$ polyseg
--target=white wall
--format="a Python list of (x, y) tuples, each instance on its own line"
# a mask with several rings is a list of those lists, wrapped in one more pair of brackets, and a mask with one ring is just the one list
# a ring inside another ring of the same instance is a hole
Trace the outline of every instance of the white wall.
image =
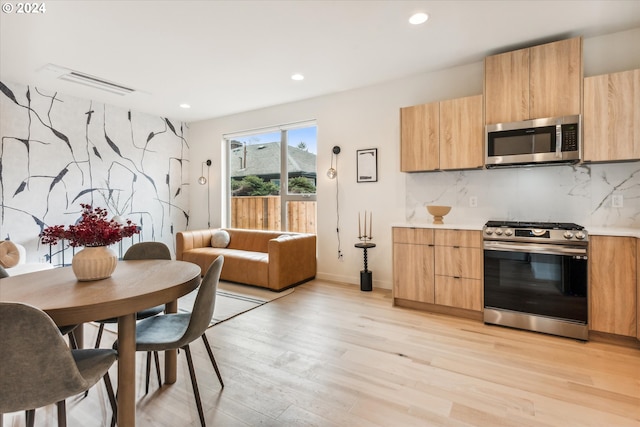
[[(421, 218), (427, 220), (426, 212), (414, 215), (416, 205), (439, 199), (431, 195), (434, 189), (466, 195), (467, 188), (460, 183), (460, 177), (471, 177), (469, 186), (479, 182), (490, 185), (499, 174), (507, 182), (516, 182), (513, 192), (531, 187), (531, 182), (521, 178), (528, 173), (520, 170), (421, 173), (407, 174), (399, 172), (399, 108), (406, 106), (482, 93), (483, 73), (482, 61), (455, 68), (413, 76), (388, 83), (225, 117), (190, 124), (191, 172), (194, 182), (200, 174), (200, 161), (212, 160), (211, 176), (212, 226), (223, 226), (224, 201), (221, 187), (225, 187), (222, 140), (223, 134), (309, 119), (318, 119), (318, 277), (357, 284), (362, 266), (362, 251), (353, 247), (357, 240), (357, 213), (365, 210), (373, 212), (373, 236), (377, 247), (369, 251), (369, 269), (373, 271), (374, 287), (391, 288), (392, 268), (391, 224)], [(584, 41), (585, 76), (640, 67), (640, 28)], [(513, 212), (521, 216), (518, 197), (490, 198), (496, 187), (476, 187), (472, 190), (479, 199), (479, 210), (462, 209), (467, 203), (466, 197), (455, 197), (446, 201), (454, 207), (449, 219), (482, 223), (497, 211), (483, 209), (482, 201), (498, 204), (498, 212)], [(598, 176), (620, 175), (632, 189), (625, 197), (625, 207), (630, 211), (640, 211), (639, 174), (640, 164), (635, 162), (630, 164), (596, 166)], [(569, 177), (571, 181), (587, 182), (590, 204), (594, 191), (599, 196), (609, 190), (591, 183), (592, 171), (562, 166), (541, 168), (532, 173), (537, 179), (550, 180)], [(356, 183), (356, 149), (378, 148), (378, 183)], [(206, 187), (194, 185), (191, 189), (191, 230), (207, 226)], [(616, 223), (620, 218), (605, 213), (597, 217), (598, 225), (620, 225), (640, 227), (640, 217), (626, 214), (621, 224)], [(335, 144), (343, 148), (338, 157), (338, 181), (330, 180), (323, 174), (330, 166), (331, 149)], [(340, 239), (344, 260), (338, 261), (338, 241), (336, 233), (336, 183), (339, 190)], [(573, 221), (593, 223), (589, 212), (583, 213), (586, 200), (580, 208), (581, 215)], [(564, 193), (555, 192), (549, 203), (550, 209)], [(553, 218), (517, 218), (524, 220)], [(252, 96), (248, 93), (237, 96)]]

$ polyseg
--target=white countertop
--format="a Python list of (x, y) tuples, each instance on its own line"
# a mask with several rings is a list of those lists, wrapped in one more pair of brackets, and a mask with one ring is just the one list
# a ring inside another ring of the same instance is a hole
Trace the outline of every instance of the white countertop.
[(444, 224), (434, 224), (431, 222), (411, 222), (409, 223), (399, 223), (391, 224), (392, 227), (418, 228), (447, 229), (472, 230), (476, 230), (481, 231), (485, 223), (449, 223), (445, 222)]
[[(393, 227), (419, 228), (444, 229), (475, 230), (481, 231), (485, 223), (454, 223), (434, 224), (430, 222), (406, 222), (404, 223), (395, 223), (390, 225)], [(605, 227), (587, 226), (585, 228), (590, 235), (616, 236), (623, 237), (631, 237), (640, 238), (640, 228), (610, 227)]]
[(584, 227), (590, 235), (618, 236), (621, 237), (633, 237), (640, 238), (640, 229), (636, 228), (612, 227)]

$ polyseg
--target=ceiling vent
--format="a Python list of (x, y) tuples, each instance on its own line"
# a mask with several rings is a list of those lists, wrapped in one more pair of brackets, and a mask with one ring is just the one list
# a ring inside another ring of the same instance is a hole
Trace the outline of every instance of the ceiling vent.
[(101, 78), (93, 76), (80, 72), (68, 69), (53, 64), (48, 64), (40, 70), (56, 75), (55, 76), (59, 79), (87, 86), (105, 91), (122, 96), (135, 92), (135, 90), (131, 88), (105, 80)]

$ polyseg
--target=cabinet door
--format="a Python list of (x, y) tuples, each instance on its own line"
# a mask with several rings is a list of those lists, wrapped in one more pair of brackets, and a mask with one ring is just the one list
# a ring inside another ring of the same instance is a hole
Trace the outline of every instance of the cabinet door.
[(393, 243), (399, 243), (420, 244), (433, 245), (434, 243), (434, 230), (425, 228), (396, 227), (393, 227)]
[(433, 267), (434, 247), (427, 245), (419, 245), (399, 243), (394, 243), (393, 248), (393, 277), (394, 285), (393, 294), (395, 298), (428, 303), (434, 303), (434, 271)]
[(636, 283), (637, 274), (636, 245), (636, 238), (626, 237), (591, 236), (589, 244), (589, 298), (590, 306), (589, 319), (590, 329), (597, 331), (627, 336), (636, 336), (636, 294), (637, 290)]
[(482, 279), (482, 273), (483, 253), (482, 249), (463, 247), (435, 246), (435, 275), (477, 279)]
[(449, 100), (440, 102), (440, 169), (460, 169), (481, 168), (484, 163), (484, 131), (482, 105), (483, 99), (482, 95), (474, 96)]
[(637, 267), (636, 268), (637, 277), (636, 282), (636, 288), (637, 292), (636, 297), (637, 303), (636, 318), (637, 322), (636, 335), (640, 341), (640, 237), (635, 241), (637, 241), (636, 256)]
[(527, 120), (529, 116), (529, 49), (522, 49), (485, 58), (485, 84), (484, 88), (485, 100), (485, 124), (492, 124)]
[(483, 243), (482, 232), (474, 230), (439, 229), (434, 231), (434, 241), (437, 246), (459, 246), (466, 247), (483, 248)]
[(575, 38), (546, 44), (530, 48), (530, 118), (536, 118), (555, 117), (569, 115), (576, 115), (581, 113), (581, 103), (583, 72), (582, 67), (582, 37)]
[(623, 72), (584, 78), (584, 133), (583, 138), (584, 160), (591, 161), (607, 161), (640, 159), (640, 69)]
[(435, 303), (437, 304), (460, 308), (469, 310), (482, 311), (482, 297), (483, 289), (481, 280), (470, 279), (441, 276), (436, 276), (435, 285)]
[(435, 170), (439, 168), (439, 103), (432, 103), (409, 107), (401, 108), (401, 172), (409, 172)]

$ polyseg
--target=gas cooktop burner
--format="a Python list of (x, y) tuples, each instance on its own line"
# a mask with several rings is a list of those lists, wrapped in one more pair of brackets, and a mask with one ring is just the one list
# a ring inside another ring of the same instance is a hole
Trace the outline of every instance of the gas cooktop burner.
[(572, 223), (543, 222), (531, 222), (509, 221), (488, 221), (485, 226), (495, 228), (500, 227), (515, 228), (546, 229), (573, 230), (583, 230), (585, 227)]

